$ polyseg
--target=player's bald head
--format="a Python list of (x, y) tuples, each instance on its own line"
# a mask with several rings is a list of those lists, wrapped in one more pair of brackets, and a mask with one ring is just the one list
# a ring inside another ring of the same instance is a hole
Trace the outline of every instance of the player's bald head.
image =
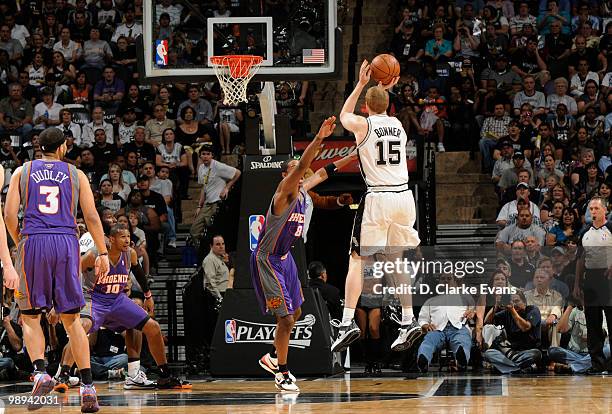
[(378, 114), (386, 112), (387, 108), (389, 104), (389, 96), (386, 90), (379, 86), (373, 86), (368, 89), (366, 93), (366, 103), (371, 113)]
[(65, 137), (63, 131), (55, 127), (51, 127), (44, 130), (39, 136), (39, 143), (43, 152), (46, 153), (52, 153), (56, 151), (65, 141)]

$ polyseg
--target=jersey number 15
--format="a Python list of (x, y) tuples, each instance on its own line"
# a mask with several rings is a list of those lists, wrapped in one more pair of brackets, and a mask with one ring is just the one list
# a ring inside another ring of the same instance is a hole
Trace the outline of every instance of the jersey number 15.
[(400, 148), (401, 142), (396, 140), (392, 141), (380, 140), (375, 143), (378, 150), (378, 158), (375, 164), (379, 166), (384, 165), (400, 165)]

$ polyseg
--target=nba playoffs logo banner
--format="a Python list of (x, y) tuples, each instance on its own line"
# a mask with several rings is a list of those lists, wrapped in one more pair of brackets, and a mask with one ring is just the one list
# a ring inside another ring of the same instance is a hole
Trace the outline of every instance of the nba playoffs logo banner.
[(258, 243), (258, 239), (262, 229), (265, 222), (265, 216), (261, 215), (249, 215), (249, 232), (250, 246), (250, 250), (253, 251), (257, 248)]
[(168, 40), (156, 40), (156, 47), (155, 64), (159, 66), (168, 66)]
[[(337, 161), (346, 156), (350, 155), (356, 149), (355, 141), (349, 140), (325, 140), (321, 149), (312, 163), (310, 168), (314, 171), (320, 168), (324, 168), (328, 164)], [(360, 173), (359, 161), (356, 159), (340, 170), (339, 173)], [(294, 151), (299, 153), (304, 151), (310, 142), (308, 141), (294, 141)], [(416, 171), (416, 148), (414, 158), (408, 157), (408, 169), (410, 173)]]
[[(227, 344), (248, 343), (273, 344), (276, 326), (274, 323), (265, 323), (236, 319), (225, 320), (225, 341)], [(316, 317), (312, 314), (308, 314), (294, 325), (290, 338), (289, 347), (303, 349), (308, 348), (311, 344), (313, 333), (313, 327), (316, 322)]]

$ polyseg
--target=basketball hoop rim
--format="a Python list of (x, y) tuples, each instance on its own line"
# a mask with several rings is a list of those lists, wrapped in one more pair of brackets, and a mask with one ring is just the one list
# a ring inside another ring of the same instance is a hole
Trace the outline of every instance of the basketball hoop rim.
[(249, 65), (257, 65), (263, 63), (263, 57), (255, 55), (217, 55), (215, 56), (211, 56), (210, 60), (213, 65), (229, 66), (228, 65), (233, 62), (240, 61), (241, 63), (245, 63)]

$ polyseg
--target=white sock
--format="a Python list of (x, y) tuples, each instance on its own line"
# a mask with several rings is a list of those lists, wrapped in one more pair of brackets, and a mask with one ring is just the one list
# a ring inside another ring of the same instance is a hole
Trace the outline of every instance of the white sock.
[(137, 375), (140, 369), (140, 360), (136, 360), (138, 361), (128, 362), (128, 376), (133, 378), (134, 377)]
[(355, 309), (353, 309), (345, 307), (343, 311), (342, 325), (346, 325), (350, 324), (353, 319), (354, 319)]
[(411, 307), (402, 307), (402, 317), (401, 324), (403, 325), (407, 325), (411, 324), (414, 317), (413, 308)]
[(59, 378), (61, 374), (62, 368), (62, 364), (60, 363), (58, 367), (58, 369), (55, 376), (57, 378)]

